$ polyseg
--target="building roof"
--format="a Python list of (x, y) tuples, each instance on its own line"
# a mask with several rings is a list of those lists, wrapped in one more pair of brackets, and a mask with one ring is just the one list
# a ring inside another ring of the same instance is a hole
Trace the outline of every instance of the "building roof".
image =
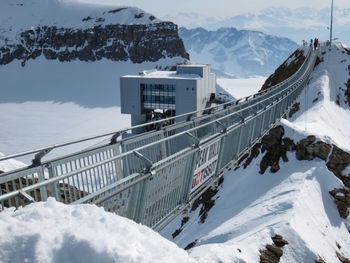
[(165, 79), (201, 79), (201, 76), (196, 74), (179, 74), (175, 71), (160, 71), (153, 70), (149, 71), (143, 71), (138, 75), (127, 75), (122, 77), (131, 78), (146, 78)]

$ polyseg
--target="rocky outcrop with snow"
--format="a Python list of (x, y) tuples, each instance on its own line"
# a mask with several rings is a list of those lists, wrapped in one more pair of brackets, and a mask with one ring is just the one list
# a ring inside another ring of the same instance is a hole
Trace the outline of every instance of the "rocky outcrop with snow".
[(253, 76), (267, 76), (271, 74), (277, 66), (281, 64), (291, 52), (297, 48), (297, 44), (289, 39), (265, 34), (257, 31), (239, 30), (232, 28), (221, 28), (215, 31), (211, 31), (201, 28), (192, 29), (180, 28), (179, 33), (183, 40), (186, 48), (191, 55), (191, 60), (200, 63), (210, 63), (215, 70), (220, 74), (225, 76), (229, 75), (242, 77)]
[(62, 62), (77, 60), (84, 61), (94, 61), (104, 59), (115, 61), (131, 61), (135, 63), (141, 63), (145, 61), (157, 61), (163, 58), (172, 57), (178, 57), (188, 58), (182, 40), (178, 37), (177, 26), (173, 23), (160, 21), (154, 16), (136, 8), (127, 7), (103, 6), (80, 4), (76, 1), (70, 0), (50, 0), (38, 1), (6, 0), (1, 2), (0, 7), (0, 65), (6, 65), (15, 60), (21, 61), (23, 67), (28, 60), (33, 60), (41, 56), (51, 60), (58, 60)]

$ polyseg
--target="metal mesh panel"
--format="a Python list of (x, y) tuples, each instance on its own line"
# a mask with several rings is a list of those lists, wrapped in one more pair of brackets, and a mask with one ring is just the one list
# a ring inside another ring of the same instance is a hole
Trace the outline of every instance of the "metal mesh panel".
[(154, 176), (150, 179), (146, 181), (144, 191), (142, 208), (141, 208), (139, 221), (145, 225), (152, 226), (158, 222), (168, 214), (174, 210), (178, 205), (185, 201), (187, 196), (188, 184), (191, 169), (192, 161), (194, 154), (193, 154), (179, 158), (164, 167), (155, 170)]
[[(41, 167), (37, 167), (33, 168), (30, 168), (16, 172), (16, 171), (10, 173), (4, 174), (0, 176), (0, 196), (26, 187), (31, 186), (37, 183), (44, 181), (43, 168)], [(28, 201), (24, 199), (19, 196), (15, 196), (4, 201), (1, 201), (1, 208), (7, 207), (11, 207), (12, 206), (17, 207), (25, 205)], [(51, 190), (46, 187), (42, 187), (36, 190), (30, 191), (28, 193), (35, 201), (39, 201), (46, 200), (49, 191)]]
[(100, 189), (107, 185), (117, 181), (121, 177), (122, 169), (120, 161), (116, 160), (106, 161), (120, 153), (119, 145), (111, 145), (95, 150), (85, 152), (77, 155), (62, 159), (57, 160), (51, 163), (49, 169), (49, 173), (52, 178), (69, 174), (70, 176), (59, 181), (54, 187), (56, 187), (56, 198), (65, 203), (71, 203)]

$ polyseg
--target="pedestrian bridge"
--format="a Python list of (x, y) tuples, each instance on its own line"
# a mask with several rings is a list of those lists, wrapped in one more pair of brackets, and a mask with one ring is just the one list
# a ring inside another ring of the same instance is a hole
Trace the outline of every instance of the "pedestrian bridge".
[[(205, 110), (204, 114), (193, 112), (164, 120), (156, 121), (152, 123), (157, 128), (153, 131), (125, 138), (120, 135), (145, 126), (141, 125), (131, 128), (67, 143), (29, 151), (0, 158), (1, 161), (26, 155), (35, 155), (32, 166), (0, 175), (0, 209), (12, 206), (18, 207), (32, 202), (43, 201), (50, 197), (67, 204), (93, 203), (115, 213), (159, 230), (209, 188), (214, 185), (227, 169), (236, 165), (241, 157), (249, 151), (289, 110), (303, 90), (314, 67), (317, 53), (310, 48), (302, 65), (294, 75), (275, 86), (243, 99), (228, 102)], [(56, 149), (83, 142), (102, 138), (108, 136), (112, 139), (107, 144), (50, 160), (41, 161), (46, 154)], [(162, 127), (162, 123), (170, 120), (175, 121), (173, 125)]]

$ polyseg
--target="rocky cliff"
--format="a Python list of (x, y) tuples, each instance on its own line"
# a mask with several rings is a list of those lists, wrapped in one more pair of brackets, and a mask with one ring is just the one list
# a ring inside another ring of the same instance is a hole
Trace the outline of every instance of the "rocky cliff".
[(26, 61), (32, 59), (42, 56), (49, 60), (70, 61), (74, 60), (89, 61), (93, 61), (100, 60), (104, 58), (114, 61), (126, 61), (130, 59), (133, 63), (141, 63), (145, 61), (157, 61), (162, 58), (179, 56), (188, 59), (189, 57), (185, 50), (182, 42), (177, 33), (177, 26), (170, 22), (162, 22), (150, 25), (113, 25), (97, 26), (87, 29), (81, 29), (61, 28), (53, 26), (39, 26), (35, 28), (21, 32), (19, 42), (12, 44), (6, 44), (0, 47), (0, 65), (6, 65), (16, 59), (22, 61), (23, 67)]
[[(62, 1), (36, 1), (29, 3), (20, 1), (15, 4), (6, 0), (0, 6), (5, 11), (0, 13), (4, 13), (8, 10), (11, 16), (5, 13), (0, 22), (0, 65), (6, 65), (15, 60), (21, 61), (23, 67), (27, 61), (42, 56), (49, 60), (70, 61), (76, 60), (85, 61), (94, 61), (104, 59), (115, 61), (125, 61), (129, 60), (134, 63), (141, 63), (147, 61), (157, 61), (163, 58), (181, 57), (186, 59), (190, 58), (186, 52), (182, 41), (178, 34), (178, 26), (170, 22), (164, 22), (159, 20), (154, 16), (136, 8), (124, 7), (120, 8), (110, 7), (83, 7)], [(54, 8), (62, 15), (60, 19), (55, 19)], [(13, 17), (28, 16), (28, 21), (22, 21), (19, 17), (18, 21)], [(35, 6), (39, 11), (35, 11)]]

